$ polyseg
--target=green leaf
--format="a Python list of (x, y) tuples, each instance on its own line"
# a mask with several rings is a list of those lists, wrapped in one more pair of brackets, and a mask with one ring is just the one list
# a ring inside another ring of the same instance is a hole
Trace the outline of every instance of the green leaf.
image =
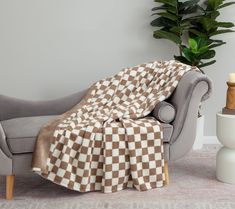
[(168, 11), (174, 14), (176, 13), (177, 9), (175, 7), (168, 5), (161, 5), (163, 6), (155, 7), (151, 10), (154, 11), (163, 10)]
[(180, 15), (183, 16), (187, 14), (192, 14), (196, 12), (197, 12), (198, 8), (198, 5), (194, 5), (196, 6), (189, 7), (185, 9), (180, 11)]
[(182, 33), (183, 29), (184, 28), (180, 27), (175, 26), (177, 27), (173, 27), (169, 30), (172, 32), (180, 35)]
[(228, 28), (234, 27), (234, 24), (231, 22), (217, 22), (215, 25), (215, 27), (219, 27)]
[(209, 39), (210, 43), (210, 44), (217, 43), (226, 43), (222, 40), (212, 39)]
[(198, 48), (208, 47), (208, 46), (212, 41), (205, 37), (197, 37), (195, 38), (198, 44)]
[(156, 27), (160, 27), (164, 26), (163, 21), (162, 23), (162, 19), (163, 18), (159, 17), (155, 19), (150, 23), (152, 27), (153, 26)]
[(189, 45), (192, 50), (192, 53), (196, 54), (194, 55), (199, 55), (204, 53), (208, 51), (208, 47), (209, 41), (207, 38), (201, 37), (195, 37), (194, 39), (190, 38), (189, 39)]
[(185, 47), (183, 49), (183, 54), (184, 54), (186, 59), (190, 62), (193, 62), (193, 55), (189, 48)]
[(185, 25), (191, 25), (191, 24), (190, 20), (186, 19), (182, 20), (181, 19), (180, 25), (184, 26)]
[(198, 29), (192, 29), (194, 28), (190, 29), (189, 28), (189, 32), (190, 32), (198, 36), (202, 37), (206, 37), (206, 34), (202, 32), (197, 30)]
[(164, 17), (173, 21), (179, 20), (177, 19), (179, 18), (175, 15), (171, 14), (167, 12), (160, 12), (162, 13), (157, 13), (158, 15)]
[(222, 40), (214, 39), (209, 39), (213, 42), (219, 43), (224, 42)]
[(163, 5), (161, 6), (152, 8), (152, 11), (163, 10), (165, 10), (169, 7), (167, 5)]
[(212, 44), (208, 47), (210, 49), (223, 45), (227, 43), (225, 42), (220, 42), (222, 43)]
[(208, 10), (216, 10), (223, 2), (223, 0), (208, 0)]
[(209, 36), (219, 35), (220, 34), (232, 32), (235, 32), (235, 31), (230, 29), (227, 29), (223, 30), (218, 30), (209, 34)]
[(220, 9), (231, 5), (235, 4), (235, 2), (229, 2), (225, 3), (219, 6), (218, 9)]
[(202, 54), (201, 54), (196, 58), (200, 59), (210, 59), (214, 57), (216, 53), (215, 54), (215, 50), (210, 50)]
[(207, 52), (209, 47), (207, 46), (203, 46), (205, 47), (200, 47), (202, 48), (198, 49), (198, 54), (202, 54), (206, 52)]
[(176, 26), (178, 25), (173, 21), (163, 17), (159, 17), (157, 18), (151, 22), (151, 25), (155, 27), (168, 27), (170, 28)]
[(213, 64), (217, 61), (216, 60), (212, 60), (212, 61), (204, 63), (201, 64), (196, 67), (200, 68), (205, 67)]
[(177, 60), (183, 63), (190, 65), (191, 65), (193, 64), (189, 61), (183, 56), (174, 56), (175, 60)]
[(193, 6), (197, 4), (200, 0), (188, 0), (190, 1), (186, 1), (181, 4), (179, 8), (179, 10), (185, 9), (185, 8)]
[(159, 15), (158, 14), (158, 13), (152, 13), (151, 16)]
[(200, 12), (205, 12), (205, 10), (202, 6), (198, 5), (197, 4), (198, 10), (202, 11)]
[(214, 20), (210, 18), (202, 18), (200, 21), (200, 22), (205, 30), (208, 31), (210, 31), (214, 26), (217, 22)]
[(162, 3), (176, 7), (177, 7), (177, 0), (153, 0), (156, 2)]
[(195, 40), (191, 38), (189, 38), (188, 42), (191, 49), (195, 51), (199, 48), (198, 47), (196, 40)]
[(183, 22), (189, 22), (193, 25), (197, 25), (201, 23), (199, 21), (203, 18), (206, 16), (205, 15), (201, 15), (189, 16), (189, 18), (186, 14), (183, 18), (183, 20), (181, 22), (185, 23)]
[(173, 13), (174, 14), (178, 13), (177, 12), (177, 8), (171, 7), (169, 6), (166, 11), (169, 12)]
[(164, 38), (169, 40), (172, 41), (177, 44), (181, 44), (181, 38), (173, 33), (161, 30), (158, 30), (154, 32), (154, 37), (157, 38)]
[(206, 17), (212, 19), (216, 20), (215, 19), (220, 15), (220, 12), (218, 11), (211, 11), (209, 12), (207, 11)]

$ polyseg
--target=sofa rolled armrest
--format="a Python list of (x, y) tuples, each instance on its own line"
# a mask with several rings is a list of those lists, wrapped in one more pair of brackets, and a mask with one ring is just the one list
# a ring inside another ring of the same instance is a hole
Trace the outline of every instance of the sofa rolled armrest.
[(86, 94), (87, 90), (84, 90), (77, 93), (58, 99), (45, 101), (28, 101), (2, 95), (0, 95), (0, 121), (6, 120), (14, 118), (25, 117), (35, 116), (52, 115), (56, 115), (61, 114), (67, 111), (80, 102), (85, 94)]
[(202, 101), (204, 101), (209, 98), (212, 92), (212, 83), (211, 79), (207, 76), (199, 72), (193, 71), (189, 71), (191, 72), (186, 73), (180, 81), (173, 95), (169, 98), (169, 102), (175, 107), (177, 112), (175, 119), (172, 123), (174, 130), (170, 142), (171, 146), (170, 147), (170, 156), (171, 160), (175, 160), (185, 155), (192, 147), (196, 137), (196, 130), (197, 122), (199, 107)]

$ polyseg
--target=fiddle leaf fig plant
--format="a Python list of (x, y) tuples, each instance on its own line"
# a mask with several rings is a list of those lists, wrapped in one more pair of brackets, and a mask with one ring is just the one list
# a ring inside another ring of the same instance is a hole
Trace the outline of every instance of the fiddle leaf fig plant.
[(153, 16), (158, 16), (150, 24), (158, 29), (154, 31), (153, 37), (157, 39), (166, 39), (177, 45), (179, 49), (179, 55), (175, 55), (174, 58), (186, 64), (199, 67), (198, 68), (203, 72), (202, 68), (215, 63), (216, 61), (214, 58), (216, 54), (215, 48), (226, 43), (222, 40), (214, 38), (217, 35), (235, 31), (231, 29), (235, 25), (231, 22), (221, 22), (216, 19), (220, 16), (220, 10), (225, 7), (235, 4), (235, 2), (225, 2), (225, 0), (207, 0), (200, 4), (199, 3), (200, 0), (189, 0), (185, 1), (173, 0), (154, 0), (159, 6), (152, 8)]

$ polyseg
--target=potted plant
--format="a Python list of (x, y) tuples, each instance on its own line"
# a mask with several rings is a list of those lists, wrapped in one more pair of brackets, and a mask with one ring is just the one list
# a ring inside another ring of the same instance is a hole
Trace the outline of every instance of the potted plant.
[[(192, 66), (196, 66), (204, 74), (204, 67), (214, 64), (217, 61), (214, 58), (216, 54), (215, 48), (225, 44), (223, 40), (216, 38), (216, 35), (235, 31), (229, 29), (235, 26), (232, 22), (221, 22), (216, 19), (220, 16), (220, 10), (225, 7), (235, 4), (235, 2), (226, 2), (223, 0), (207, 0), (200, 4), (199, 5), (200, 0), (189, 0), (185, 1), (173, 0), (153, 0), (160, 5), (158, 5), (152, 9), (153, 13), (152, 16), (157, 16), (151, 23), (152, 27), (157, 27), (153, 34), (154, 38), (159, 39), (166, 39), (176, 44), (179, 49), (179, 54), (173, 56), (175, 59), (181, 62)], [(197, 134), (194, 146), (195, 149), (200, 149), (203, 144), (203, 138), (204, 116), (200, 115), (200, 110), (198, 116)]]

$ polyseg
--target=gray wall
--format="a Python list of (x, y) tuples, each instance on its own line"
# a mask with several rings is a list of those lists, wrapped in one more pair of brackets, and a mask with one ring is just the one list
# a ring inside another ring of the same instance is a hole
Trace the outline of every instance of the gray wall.
[[(148, 25), (151, 20), (150, 11), (154, 4), (152, 0), (104, 0), (98, 1), (74, 0), (0, 0), (0, 93), (21, 98), (37, 100), (58, 98), (85, 88), (95, 81), (118, 72), (121, 68), (134, 65), (153, 60), (169, 60), (177, 50), (173, 44), (163, 40), (159, 41), (152, 38), (152, 28)], [(211, 76), (215, 84), (215, 91), (213, 97), (204, 106), (204, 111), (206, 115), (206, 135), (215, 135), (215, 114), (224, 104), (226, 87), (225, 82), (229, 72), (235, 71), (233, 63), (235, 47), (234, 34), (225, 35), (228, 44), (218, 50), (217, 58), (218, 62), (212, 67), (208, 68), (206, 72)], [(235, 22), (234, 9), (228, 8), (222, 13), (225, 19), (229, 19)]]

